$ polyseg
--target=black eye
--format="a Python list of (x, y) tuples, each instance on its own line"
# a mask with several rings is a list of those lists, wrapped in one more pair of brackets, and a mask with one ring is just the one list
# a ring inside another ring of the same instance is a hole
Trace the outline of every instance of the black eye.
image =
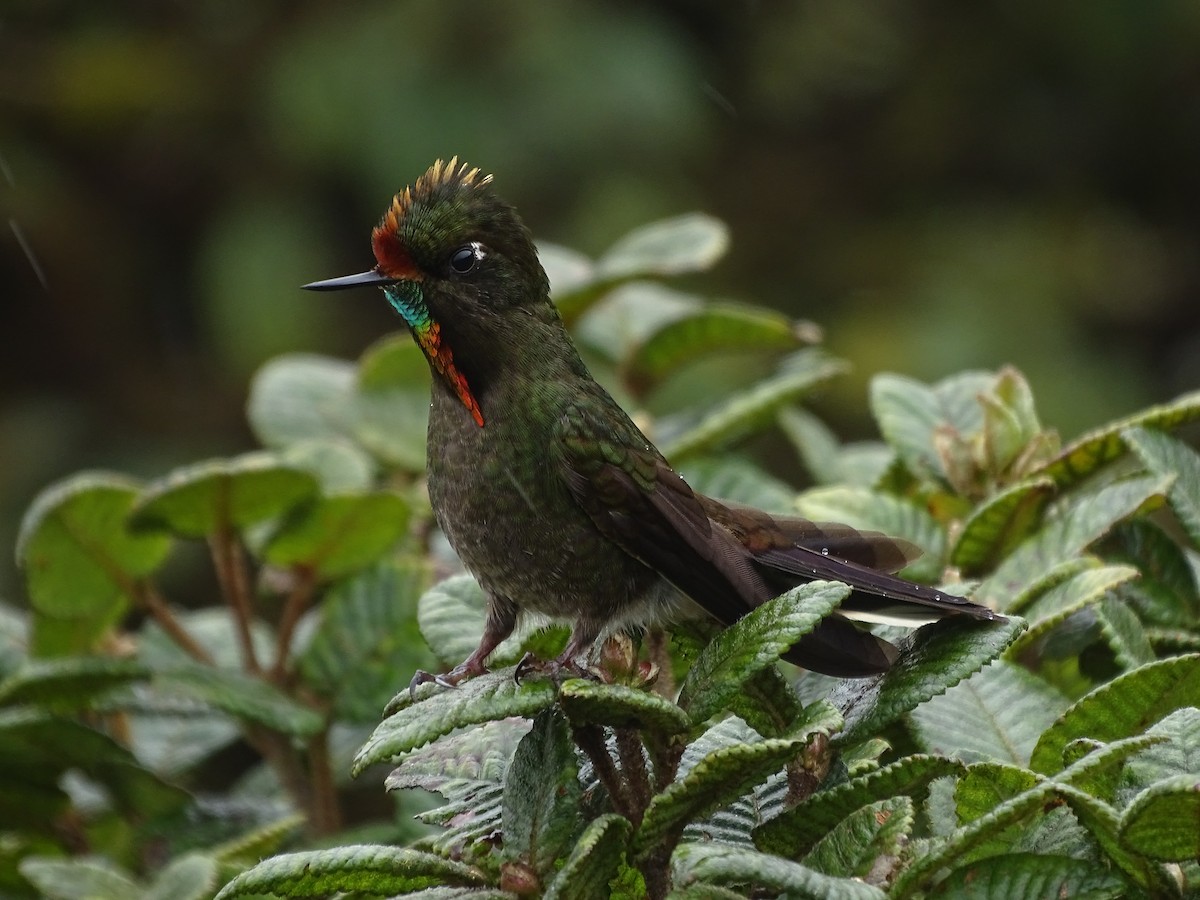
[(463, 275), (472, 271), (484, 254), (481, 246), (478, 242), (473, 243), (459, 248), (452, 253), (449, 264), (452, 272), (456, 274)]

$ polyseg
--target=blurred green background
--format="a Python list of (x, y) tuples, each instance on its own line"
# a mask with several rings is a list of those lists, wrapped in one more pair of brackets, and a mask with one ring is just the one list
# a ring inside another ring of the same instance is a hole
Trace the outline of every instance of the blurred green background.
[[(285, 350), (354, 356), (397, 321), (370, 295), (311, 295), (298, 284), (369, 267), (369, 231), (395, 192), (437, 157), (456, 154), (490, 172), (538, 237), (595, 255), (634, 225), (697, 208), (731, 223), (732, 253), (695, 290), (773, 306), (824, 325), (830, 350), (856, 364), (819, 410), (845, 438), (867, 433), (866, 380), (882, 369), (928, 378), (1011, 362), (1029, 375), (1046, 421), (1066, 435), (1200, 384), (1200, 4), (1193, 0), (1088, 0), (948, 3), (871, 0), (527, 3), (172, 0), (114, 3), (5, 0), (0, 12), (0, 183), (5, 229), (0, 268), (0, 541), (9, 548), (22, 510), (41, 485), (83, 466), (155, 476), (172, 464), (252, 446), (242, 415), (248, 379), (260, 362)], [(0, 598), (19, 595), (8, 554), (0, 567)]]

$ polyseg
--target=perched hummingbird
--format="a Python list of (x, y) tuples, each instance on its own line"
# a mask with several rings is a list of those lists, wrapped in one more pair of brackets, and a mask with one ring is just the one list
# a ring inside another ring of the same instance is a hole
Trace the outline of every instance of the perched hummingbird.
[(553, 666), (579, 671), (600, 638), (625, 627), (670, 623), (702, 610), (726, 626), (795, 584), (819, 578), (843, 582), (855, 588), (839, 609), (790, 649), (785, 658), (810, 670), (841, 677), (869, 676), (889, 669), (897, 648), (850, 621), (900, 620), (917, 624), (955, 614), (995, 622), (1003, 618), (982, 606), (891, 575), (920, 553), (914, 545), (882, 535), (723, 503), (693, 491), (587, 369), (550, 298), (549, 285), (530, 234), (512, 206), (495, 195), (489, 177), (455, 159), (436, 163), (396, 198), (371, 236), (376, 265), (368, 272), (304, 285), (314, 291), (377, 285), (407, 324), (433, 372), (428, 434), (428, 491), (438, 524), (487, 597), (486, 623), (480, 644), (461, 664), (437, 678), (419, 672), (416, 679), (450, 685), (485, 672), (485, 660), (527, 611), (572, 623), (570, 640)]

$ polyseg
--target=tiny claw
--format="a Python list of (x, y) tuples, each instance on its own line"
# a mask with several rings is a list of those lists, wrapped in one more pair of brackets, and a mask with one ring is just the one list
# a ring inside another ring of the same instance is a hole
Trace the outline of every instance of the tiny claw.
[(414, 675), (409, 686), (409, 693), (412, 700), (416, 700), (415, 691), (419, 685), (432, 682), (443, 688), (457, 688), (461, 682), (485, 673), (488, 671), (482, 664), (474, 663), (468, 660), (448, 672), (439, 674), (433, 674), (423, 670), (418, 670)]
[(524, 678), (529, 674), (540, 673), (544, 672), (547, 664), (539, 658), (531, 651), (527, 651), (514, 668), (513, 677), (514, 682), (519, 685)]

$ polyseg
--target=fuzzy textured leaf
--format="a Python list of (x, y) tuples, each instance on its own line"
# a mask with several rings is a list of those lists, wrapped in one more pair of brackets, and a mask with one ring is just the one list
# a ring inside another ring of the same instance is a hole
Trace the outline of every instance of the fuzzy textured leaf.
[(1055, 490), (1054, 482), (1047, 478), (1040, 478), (1011, 486), (978, 506), (966, 520), (950, 554), (950, 563), (969, 575), (989, 571), (1018, 543), (1032, 533)]
[(375, 561), (397, 543), (407, 530), (410, 506), (398, 493), (382, 492), (345, 494), (323, 497), (287, 519), (270, 539), (263, 551), (264, 558), (273, 565), (307, 567), (323, 579), (332, 579), (346, 575)]
[(738, 350), (767, 353), (793, 349), (801, 342), (791, 319), (777, 312), (757, 307), (713, 303), (704, 305), (693, 313), (665, 323), (640, 343), (626, 359), (624, 364), (625, 376), (639, 393), (644, 393), (687, 364), (717, 351)]
[(566, 719), (558, 710), (551, 708), (538, 713), (531, 730), (520, 741), (507, 772), (502, 813), (503, 855), (508, 860), (525, 862), (541, 875), (548, 876), (557, 861), (573, 846), (580, 823), (580, 799), (579, 768)]
[(1121, 437), (1127, 447), (1132, 450), (1151, 473), (1163, 477), (1175, 476), (1168, 491), (1168, 501), (1186, 530), (1194, 547), (1200, 547), (1200, 454), (1183, 442), (1163, 432), (1136, 427), (1122, 431)]
[(175, 859), (158, 873), (149, 887), (139, 900), (209, 900), (218, 882), (218, 867), (215, 857), (199, 853), (189, 853)]
[(239, 671), (195, 664), (157, 673), (152, 681), (157, 692), (167, 697), (175, 696), (194, 699), (234, 716), (264, 725), (276, 731), (301, 736), (312, 736), (324, 727), (323, 717), (314, 710), (297, 702), (269, 683)]
[(133, 534), (125, 525), (138, 492), (138, 484), (122, 477), (87, 471), (57, 483), (39, 493), (22, 520), (16, 546), (16, 557), (25, 574), (30, 599), (36, 611), (52, 616), (94, 622), (102, 627), (118, 619), (132, 602), (137, 580), (153, 572), (165, 559), (171, 544), (169, 536)]
[(1200, 705), (1200, 653), (1166, 659), (1141, 667), (1099, 687), (1072, 705), (1040, 738), (1032, 754), (1030, 765), (1035, 772), (1053, 774), (1063, 769), (1063, 751), (1072, 740), (1084, 737), (1095, 740), (1108, 741), (1142, 733), (1151, 725), (1178, 708)]
[(402, 755), (458, 728), (509, 716), (532, 717), (555, 701), (557, 692), (552, 682), (544, 679), (528, 679), (519, 684), (514, 681), (512, 668), (475, 677), (451, 691), (431, 684), (418, 691), (424, 698), (409, 704), (407, 691), (393, 702), (399, 708), (379, 725), (355, 757), (351, 773), (357, 775), (374, 762), (394, 762)]
[(429, 887), (444, 885), (474, 886), (486, 883), (482, 873), (470, 866), (420, 851), (387, 846), (357, 845), (322, 850), (283, 854), (268, 859), (235, 877), (216, 896), (216, 900), (227, 900), (248, 895), (274, 893), (289, 897), (321, 897), (337, 892), (359, 891), (379, 895), (410, 893)]
[(834, 610), (850, 593), (850, 587), (836, 582), (814, 581), (794, 588), (762, 605), (718, 634), (694, 662), (680, 689), (679, 706), (689, 714), (695, 723), (703, 722), (724, 708), (752, 676), (778, 661), (779, 657)]
[(1086, 607), (1097, 604), (1117, 588), (1138, 577), (1138, 571), (1130, 566), (1106, 566), (1091, 558), (1080, 558), (1079, 563), (1087, 562), (1092, 568), (1073, 565), (1067, 578), (1042, 592), (1028, 591), (1014, 604), (1032, 622), (1031, 626), (1016, 639), (1005, 654), (1008, 659), (1014, 659), (1026, 648), (1049, 633), (1071, 615)]
[(628, 233), (611, 246), (596, 263), (596, 275), (609, 282), (637, 277), (664, 277), (709, 269), (726, 251), (729, 244), (728, 227), (720, 220), (699, 211), (644, 225)]
[(945, 757), (916, 755), (905, 757), (888, 765), (816, 793), (801, 804), (788, 810), (765, 824), (754, 833), (755, 844), (762, 851), (792, 857), (803, 854), (851, 812), (866, 805), (898, 796), (921, 797), (933, 779), (961, 774), (967, 769), (962, 762)]
[(955, 870), (928, 893), (930, 897), (951, 900), (1009, 900), (1013, 898), (1039, 898), (1060, 897), (1072, 900), (1120, 900), (1127, 895), (1128, 885), (1117, 876), (1097, 867), (1093, 861), (1064, 856), (1027, 853), (1008, 853), (980, 859)]
[(79, 900), (82, 896), (92, 900), (127, 900), (141, 895), (141, 889), (129, 876), (110, 865), (97, 861), (74, 859), (70, 860), (28, 857), (21, 861), (18, 867), (21, 874), (38, 889), (41, 895), (49, 900)]
[(314, 636), (295, 663), (308, 685), (333, 700), (339, 717), (351, 721), (376, 723), (380, 710), (394, 694), (400, 680), (420, 668), (433, 665), (428, 653), (424, 651), (415, 623), (417, 600), (428, 576), (423, 565), (413, 562), (402, 563), (384, 562), (335, 585), (321, 604)]
[(973, 758), (996, 759), (1025, 766), (1040, 735), (1068, 705), (1068, 700), (1056, 689), (1027, 670), (1001, 660), (997, 660), (966, 680), (949, 689), (945, 694), (932, 698), (914, 709), (911, 718), (918, 745), (927, 752)]
[(1001, 654), (1024, 628), (1023, 620), (1016, 618), (994, 623), (963, 622), (950, 618), (925, 626), (898, 643), (902, 653), (889, 671), (876, 678), (843, 682), (829, 698), (846, 716), (846, 729), (834, 739), (845, 746), (875, 734), (902, 715), (975, 673)]
[[(711, 887), (737, 886), (740, 892), (747, 885), (801, 900), (883, 900), (885, 894), (878, 888), (855, 879), (832, 877), (779, 857), (727, 845), (687, 843), (679, 846), (671, 858), (675, 885), (682, 890), (696, 884), (706, 891)], [(693, 896), (724, 896), (702, 893)]]
[(59, 710), (86, 709), (90, 700), (119, 686), (145, 680), (149, 677), (149, 670), (138, 661), (98, 656), (73, 656), (60, 658), (26, 660), (18, 670), (0, 683), (0, 706), (11, 706), (22, 702)]
[(862, 807), (849, 815), (824, 836), (804, 858), (803, 865), (829, 875), (847, 877), (868, 878), (881, 857), (897, 858), (913, 829), (915, 812), (912, 800), (904, 795), (875, 802)]
[(269, 360), (255, 375), (251, 383), (247, 414), (251, 428), (260, 442), (268, 448), (281, 449), (299, 441), (316, 438), (329, 439), (351, 437), (355, 366), (350, 362), (312, 354), (289, 354)]
[(653, 853), (665, 843), (669, 846), (687, 823), (718, 807), (727, 804), (780, 768), (800, 751), (805, 742), (800, 740), (766, 739), (757, 742), (725, 747), (715, 750), (702, 758), (685, 774), (652, 799), (635, 839), (635, 855), (641, 857)]
[(571, 853), (543, 895), (544, 900), (607, 900), (611, 897), (609, 883), (616, 876), (619, 863), (627, 847), (632, 827), (628, 820), (616, 814), (604, 814), (592, 821), (580, 836)]
[(751, 388), (732, 397), (708, 412), (692, 427), (682, 434), (660, 443), (660, 449), (668, 458), (676, 461), (725, 446), (769, 423), (779, 408), (797, 399), (817, 386), (846, 371), (848, 365), (816, 348), (807, 348), (785, 357), (777, 374), (759, 382)]
[(1132, 515), (1152, 498), (1159, 496), (1167, 489), (1168, 483), (1156, 477), (1141, 477), (1110, 484), (1092, 493), (1077, 497), (1069, 497), (1067, 504), (1051, 512), (1042, 528), (1020, 544), (980, 586), (974, 596), (974, 600), (1004, 612), (1009, 611), (1013, 600), (1038, 579), (1063, 561), (1076, 557), (1087, 547), (1106, 534), (1119, 522)]
[(1078, 438), (1034, 474), (1051, 478), (1062, 488), (1079, 482), (1105, 465), (1120, 457), (1127, 450), (1121, 434), (1131, 428), (1168, 429), (1200, 418), (1200, 391), (1183, 395), (1168, 403), (1141, 411), (1127, 418), (1109, 423)]
[(648, 728), (668, 734), (677, 734), (687, 731), (692, 723), (687, 713), (674, 703), (655, 693), (619, 684), (605, 684), (583, 679), (570, 679), (561, 684), (559, 697), (562, 708), (574, 725), (604, 725), (614, 727)]
[(267, 452), (255, 452), (231, 459), (216, 459), (184, 467), (146, 486), (132, 510), (131, 523), (136, 528), (162, 528), (182, 537), (201, 538), (228, 528), (240, 529), (281, 515), (317, 492), (317, 479), (307, 471), (283, 464), (277, 455)]
[[(486, 614), (486, 597), (474, 578), (467, 574), (459, 574), (450, 577), (432, 586), (420, 596), (417, 607), (417, 622), (422, 636), (441, 663), (454, 665), (466, 658), (478, 646), (483, 633)], [(505, 640), (489, 657), (489, 664), (494, 667), (516, 661), (520, 653), (524, 629), (518, 629), (518, 633)]]

